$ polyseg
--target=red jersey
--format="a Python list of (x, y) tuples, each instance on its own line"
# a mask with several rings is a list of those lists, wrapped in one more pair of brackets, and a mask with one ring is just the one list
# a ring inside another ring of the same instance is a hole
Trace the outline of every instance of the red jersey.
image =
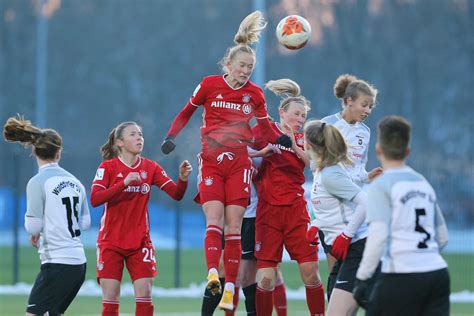
[[(290, 205), (294, 203), (299, 199), (304, 199), (304, 190), (302, 186), (305, 181), (304, 171), (305, 165), (304, 161), (297, 156), (293, 149), (284, 147), (280, 145), (275, 145), (281, 150), (281, 154), (273, 154), (264, 158), (258, 173), (259, 178), (257, 182), (258, 194), (259, 198), (270, 204), (277, 205)], [(261, 149), (269, 143), (262, 138), (260, 128), (258, 125), (253, 128), (253, 132), (255, 137), (255, 149)], [(295, 139), (297, 146), (304, 150), (304, 137), (303, 133), (295, 133)], [(284, 134), (275, 122), (271, 123), (273, 130), (280, 135)]]
[(276, 140), (277, 135), (273, 133), (269, 125), (265, 99), (262, 89), (250, 81), (247, 81), (242, 87), (235, 89), (230, 86), (225, 80), (223, 75), (212, 75), (204, 78), (196, 88), (188, 104), (182, 112), (177, 116), (170, 129), (168, 135), (175, 137), (188, 121), (193, 112), (199, 107), (203, 106), (203, 117), (201, 129), (201, 138), (203, 151), (223, 146), (226, 147), (244, 149), (253, 142), (253, 134), (249, 122), (255, 116), (259, 125), (266, 125), (262, 133), (267, 139)]
[[(98, 239), (98, 243), (109, 243), (124, 249), (134, 249), (139, 248), (144, 237), (149, 234), (148, 203), (150, 196), (150, 189), (153, 184), (164, 190), (164, 186), (176, 185), (168, 176), (161, 166), (155, 162), (139, 156), (138, 161), (132, 166), (128, 166), (117, 157), (110, 160), (103, 161), (99, 166), (92, 185), (91, 201), (94, 199), (93, 194), (99, 190), (111, 189), (117, 186), (119, 191), (106, 201), (101, 221)], [(124, 178), (131, 172), (139, 172), (141, 179), (141, 183), (131, 183), (126, 187), (124, 183)]]

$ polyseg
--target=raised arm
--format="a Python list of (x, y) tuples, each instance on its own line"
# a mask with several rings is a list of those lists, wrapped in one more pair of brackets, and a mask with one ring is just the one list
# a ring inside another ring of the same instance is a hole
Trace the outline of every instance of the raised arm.
[(167, 133), (167, 135), (162, 144), (161, 149), (164, 154), (168, 154), (173, 151), (176, 146), (174, 139), (189, 121), (193, 114), (197, 110), (197, 106), (193, 105), (190, 100), (186, 105), (175, 118), (170, 128)]

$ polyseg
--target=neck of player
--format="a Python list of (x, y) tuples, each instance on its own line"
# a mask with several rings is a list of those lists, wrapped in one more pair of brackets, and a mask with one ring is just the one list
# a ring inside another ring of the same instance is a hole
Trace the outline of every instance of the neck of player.
[(134, 154), (126, 151), (122, 151), (119, 156), (122, 161), (129, 166), (133, 166), (137, 161), (139, 158), (139, 154)]
[(226, 75), (224, 78), (224, 79), (231, 87), (235, 89), (240, 88), (243, 84), (240, 83), (234, 78), (230, 75)]
[(352, 118), (349, 112), (344, 110), (341, 113), (342, 118), (348, 123), (350, 124), (354, 124), (358, 121), (356, 119)]
[(383, 158), (382, 160), (381, 158), (381, 162), (383, 169), (387, 170), (388, 169), (397, 169), (405, 167), (406, 165), (404, 160), (388, 160)]

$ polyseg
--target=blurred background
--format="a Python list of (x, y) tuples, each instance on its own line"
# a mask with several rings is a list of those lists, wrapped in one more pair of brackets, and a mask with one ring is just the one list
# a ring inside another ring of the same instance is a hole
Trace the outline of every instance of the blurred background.
[[(376, 137), (376, 124), (382, 116), (393, 114), (406, 116), (413, 124), (412, 152), (408, 164), (425, 175), (434, 187), (452, 233), (451, 252), (473, 253), (474, 195), (474, 157), (472, 93), (474, 66), (474, 2), (469, 0), (225, 0), (0, 0), (0, 123), (19, 112), (39, 127), (55, 128), (62, 136), (64, 143), (61, 165), (79, 178), (88, 190), (101, 159), (98, 148), (106, 141), (109, 131), (123, 121), (134, 120), (142, 126), (146, 142), (144, 156), (155, 160), (176, 179), (179, 162), (187, 158), (193, 164), (194, 172), (184, 201), (177, 204), (156, 188), (152, 191), (150, 207), (151, 228), (157, 249), (200, 249), (203, 240), (204, 220), (200, 206), (191, 201), (196, 193), (196, 155), (200, 150), (199, 130), (201, 114), (196, 114), (177, 138), (177, 149), (168, 156), (162, 155), (159, 147), (173, 119), (186, 103), (202, 77), (222, 72), (217, 63), (233, 43), (233, 37), (241, 20), (255, 8), (264, 11), (268, 26), (257, 48), (258, 58), (253, 80), (260, 84), (272, 79), (289, 78), (299, 82), (303, 94), (313, 103), (309, 118), (319, 118), (339, 111), (342, 105), (333, 95), (332, 88), (339, 74), (350, 73), (373, 84), (379, 91), (377, 106), (365, 123), (373, 130), (368, 169), (378, 165), (373, 149)], [(21, 251), (28, 241), (23, 228), (26, 182), (38, 171), (28, 149), (0, 140), (0, 247), (12, 255), (1, 258), (3, 279), (0, 283), (15, 283), (22, 278), (21, 271), (7, 272), (21, 265)], [(312, 26), (312, 37), (306, 47), (297, 51), (289, 51), (278, 44), (273, 30), (281, 19), (290, 13), (306, 17)], [(92, 209), (93, 227), (84, 236), (85, 244), (93, 249), (102, 208)], [(279, 99), (266, 92), (269, 112), (276, 119)], [(172, 257), (176, 268), (182, 256), (178, 253)], [(91, 257), (89, 268), (93, 271), (95, 258)], [(313, 181), (308, 171), (307, 182)]]

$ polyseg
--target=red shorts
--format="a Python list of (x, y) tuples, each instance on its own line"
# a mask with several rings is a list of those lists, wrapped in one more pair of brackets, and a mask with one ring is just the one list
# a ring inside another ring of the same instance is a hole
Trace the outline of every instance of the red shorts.
[(214, 200), (221, 201), (225, 206), (230, 205), (237, 205), (247, 207), (250, 196), (252, 172), (252, 163), (245, 148), (240, 149), (221, 147), (216, 150), (208, 151), (198, 154), (198, 163), (199, 167), (198, 184), (199, 195), (198, 199), (201, 204)]
[(125, 250), (118, 247), (102, 243), (99, 243), (97, 247), (97, 265), (96, 269), (98, 282), (100, 283), (100, 278), (114, 279), (120, 281), (122, 280), (123, 269), (125, 264), (132, 280), (133, 281), (142, 278), (148, 278), (155, 277), (157, 274), (155, 255), (155, 251), (150, 239), (144, 239), (141, 246), (136, 249), (129, 249)]
[(306, 239), (306, 233), (310, 220), (305, 200), (296, 201), (293, 205), (270, 205), (259, 199), (256, 219), (255, 256), (258, 260), (258, 268), (275, 267), (282, 259), (283, 247), (284, 245), (292, 260), (296, 260), (299, 263), (317, 261), (317, 247), (309, 244)]

